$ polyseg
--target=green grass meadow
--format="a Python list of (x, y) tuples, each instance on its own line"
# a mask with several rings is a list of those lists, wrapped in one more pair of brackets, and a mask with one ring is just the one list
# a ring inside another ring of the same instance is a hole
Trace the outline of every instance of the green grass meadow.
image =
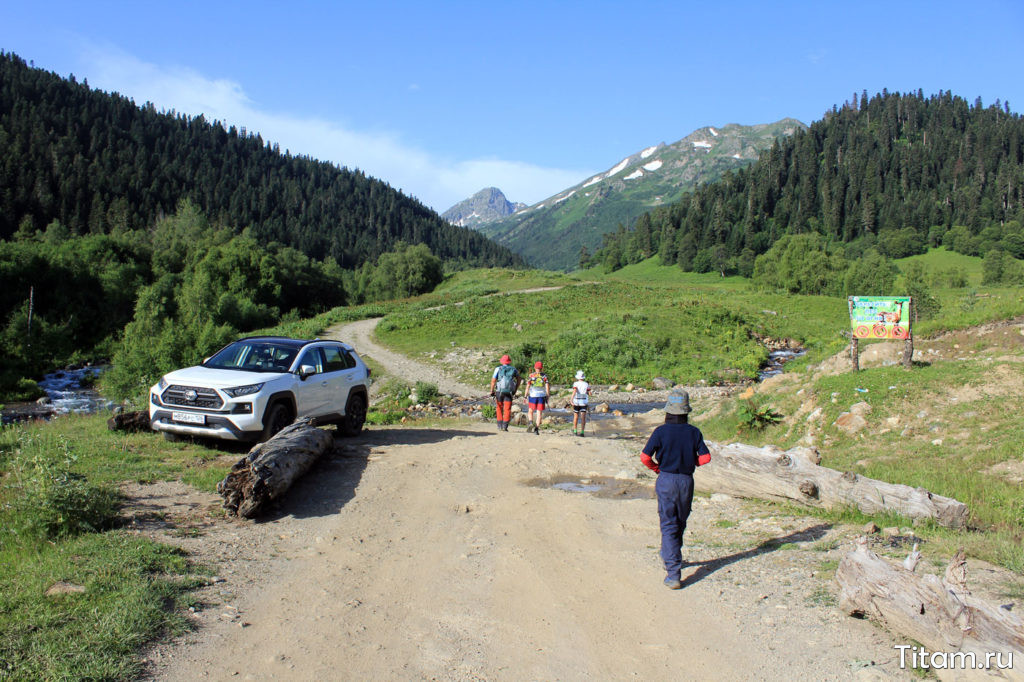
[[(182, 611), (192, 603), (190, 593), (206, 581), (204, 567), (193, 565), (182, 552), (120, 529), (118, 484), (125, 481), (182, 480), (198, 488), (211, 491), (227, 471), (222, 451), (191, 443), (167, 443), (156, 433), (127, 434), (107, 431), (104, 416), (65, 416), (51, 422), (9, 426), (0, 429), (0, 680), (130, 679), (139, 671), (138, 648), (155, 638), (182, 631), (188, 625)], [(47, 595), (48, 589), (61, 581), (83, 590)]]

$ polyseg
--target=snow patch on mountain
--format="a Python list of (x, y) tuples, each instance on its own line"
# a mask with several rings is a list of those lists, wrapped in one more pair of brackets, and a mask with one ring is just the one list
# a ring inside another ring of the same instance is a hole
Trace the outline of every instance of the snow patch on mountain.
[(644, 159), (648, 158), (652, 154), (657, 150), (657, 146), (653, 146), (643, 150), (640, 154), (641, 158)]
[(649, 171), (655, 171), (662, 167), (663, 163), (662, 160), (659, 159), (648, 163), (643, 166), (643, 169)]
[(557, 204), (566, 200), (575, 194), (575, 190), (569, 192), (565, 195), (555, 200), (553, 203)]
[(701, 140), (693, 141), (694, 148), (711, 149), (713, 145), (709, 142)]
[(712, 127), (709, 127), (709, 130), (713, 136), (717, 137), (718, 136), (718, 132)]
[(629, 158), (623, 160), (606, 174), (605, 177), (609, 178), (621, 171), (629, 164)]
[(732, 158), (737, 159), (742, 159), (742, 158), (741, 154), (737, 153), (732, 154)]
[(642, 169), (639, 168), (623, 178), (626, 180), (629, 180), (638, 178), (643, 176), (644, 174)]
[(598, 182), (599, 182), (603, 179), (604, 175), (596, 175), (581, 186), (585, 188)]

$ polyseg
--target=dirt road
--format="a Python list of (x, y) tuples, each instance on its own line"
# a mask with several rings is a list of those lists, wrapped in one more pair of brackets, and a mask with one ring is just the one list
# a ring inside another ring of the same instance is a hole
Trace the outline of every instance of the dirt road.
[[(659, 535), (652, 480), (640, 473), (635, 441), (611, 437), (615, 421), (597, 428), (598, 437), (582, 439), (559, 432), (493, 431), (495, 425), (464, 420), (448, 428), (374, 428), (353, 439), (338, 439), (338, 449), (300, 482), (274, 517), (261, 523), (219, 522), (193, 537), (181, 532), (173, 540), (217, 564), (221, 580), (204, 595), (195, 631), (179, 641), (148, 652), (148, 676), (159, 679), (427, 679), (460, 680), (878, 679), (901, 676), (891, 638), (868, 623), (845, 618), (830, 604), (825, 582), (816, 576), (826, 558), (835, 557), (851, 531), (727, 498), (698, 498), (686, 538), (683, 591), (666, 590), (657, 551)], [(444, 390), (463, 394), (463, 388), (437, 381), (437, 371), (383, 353), (364, 335), (370, 324), (357, 323), (342, 330), (361, 350), (410, 379), (425, 371)], [(580, 493), (556, 488), (549, 483), (571, 478), (584, 487)], [(597, 480), (609, 483), (607, 496), (584, 491)]]
[(383, 366), (388, 373), (401, 378), (411, 383), (422, 381), (436, 384), (441, 392), (451, 395), (466, 397), (478, 397), (486, 395), (486, 384), (476, 387), (472, 387), (454, 380), (433, 368), (391, 351), (376, 343), (373, 337), (373, 332), (379, 321), (379, 317), (331, 327), (323, 334), (324, 338), (340, 340), (350, 344), (356, 348), (360, 355), (367, 355)]

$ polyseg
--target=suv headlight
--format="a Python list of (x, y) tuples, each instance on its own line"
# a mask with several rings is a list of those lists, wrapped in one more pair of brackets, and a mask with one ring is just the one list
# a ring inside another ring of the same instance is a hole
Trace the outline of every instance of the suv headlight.
[(257, 384), (247, 385), (238, 387), (223, 389), (226, 394), (233, 398), (235, 398), (256, 393), (260, 391), (264, 385), (264, 383), (259, 383)]
[(158, 391), (162, 391), (168, 386), (168, 382), (167, 382), (165, 377), (161, 376), (158, 382), (157, 381)]

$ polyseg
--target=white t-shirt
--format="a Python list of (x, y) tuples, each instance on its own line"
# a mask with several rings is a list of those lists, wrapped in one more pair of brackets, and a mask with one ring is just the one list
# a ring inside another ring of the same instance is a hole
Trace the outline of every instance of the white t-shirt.
[(574, 392), (572, 398), (572, 403), (576, 405), (587, 405), (589, 401), (588, 393), (590, 389), (589, 383), (583, 380), (578, 380), (573, 385)]

